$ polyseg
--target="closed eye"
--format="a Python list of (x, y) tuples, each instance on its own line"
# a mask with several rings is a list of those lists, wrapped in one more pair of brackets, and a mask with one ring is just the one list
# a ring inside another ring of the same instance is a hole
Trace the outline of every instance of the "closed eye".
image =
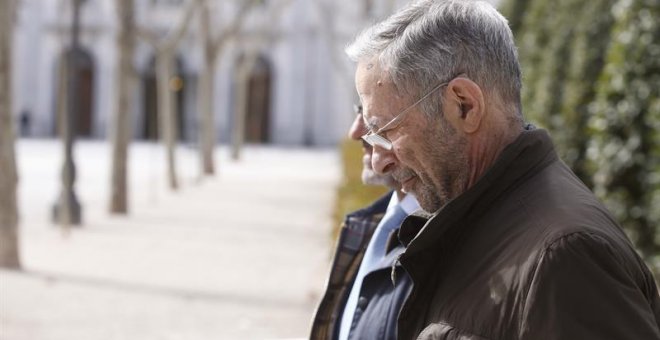
[(365, 125), (369, 131), (369, 133), (373, 133), (376, 131), (378, 131), (378, 127), (376, 124), (368, 122), (364, 114), (363, 115), (363, 121)]

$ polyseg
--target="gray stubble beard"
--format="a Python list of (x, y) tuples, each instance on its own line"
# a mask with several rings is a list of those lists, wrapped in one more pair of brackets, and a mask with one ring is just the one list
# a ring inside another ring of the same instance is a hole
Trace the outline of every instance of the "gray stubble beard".
[(437, 212), (453, 199), (463, 193), (468, 178), (469, 168), (467, 157), (467, 141), (463, 136), (459, 136), (446, 120), (443, 115), (439, 115), (435, 122), (431, 122), (423, 133), (430, 137), (429, 140), (437, 142), (424, 144), (421, 148), (424, 154), (430, 158), (436, 181), (427, 174), (420, 175), (421, 188), (414, 193), (422, 208), (429, 213)]

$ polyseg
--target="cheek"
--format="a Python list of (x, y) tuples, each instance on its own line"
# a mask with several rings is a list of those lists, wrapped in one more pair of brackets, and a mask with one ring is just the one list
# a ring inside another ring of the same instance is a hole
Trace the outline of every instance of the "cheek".
[(407, 136), (404, 136), (398, 139), (393, 143), (394, 147), (394, 153), (403, 166), (411, 168), (414, 170), (419, 162), (418, 156), (419, 156), (415, 141)]
[[(406, 161), (412, 164), (420, 164), (423, 162), (424, 154), (424, 148), (428, 146), (429, 140), (429, 134), (433, 128), (429, 125), (433, 123), (423, 118), (415, 116), (411, 117), (407, 117), (408, 121), (404, 122), (400, 128), (394, 131), (394, 135), (391, 140), (395, 148), (395, 150), (399, 152), (400, 158), (404, 163)], [(413, 114), (420, 115), (422, 113), (417, 112)]]

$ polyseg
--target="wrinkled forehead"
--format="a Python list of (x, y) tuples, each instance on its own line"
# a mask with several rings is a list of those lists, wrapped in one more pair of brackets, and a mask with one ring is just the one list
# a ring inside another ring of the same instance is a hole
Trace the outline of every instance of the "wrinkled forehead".
[(360, 61), (357, 65), (355, 80), (358, 93), (361, 97), (370, 95), (374, 86), (382, 86), (388, 82), (390, 82), (389, 77), (385, 71), (375, 58), (371, 60)]
[(382, 120), (391, 118), (391, 110), (396, 110), (396, 105), (400, 100), (399, 95), (388, 73), (380, 67), (378, 63), (374, 61), (364, 61), (358, 63), (355, 77), (356, 87), (363, 109), (363, 116), (365, 124), (374, 131), (378, 126), (383, 124)]

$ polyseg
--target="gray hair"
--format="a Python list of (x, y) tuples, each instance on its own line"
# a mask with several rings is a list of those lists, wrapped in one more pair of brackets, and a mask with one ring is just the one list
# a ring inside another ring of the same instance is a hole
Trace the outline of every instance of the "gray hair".
[[(507, 107), (515, 111), (515, 115), (521, 119), (520, 97), (521, 81), (521, 73), (512, 33), (505, 18), (487, 2), (471, 0), (422, 0), (413, 3), (381, 22), (369, 28), (360, 34), (352, 44), (347, 47), (346, 52), (352, 60), (358, 62), (378, 58), (378, 62), (389, 75), (398, 91), (409, 96), (419, 96), (442, 82), (448, 81), (460, 74), (464, 74), (488, 93), (497, 93)], [(433, 95), (434, 100), (426, 100), (420, 108), (429, 116), (436, 114), (442, 97)]]

